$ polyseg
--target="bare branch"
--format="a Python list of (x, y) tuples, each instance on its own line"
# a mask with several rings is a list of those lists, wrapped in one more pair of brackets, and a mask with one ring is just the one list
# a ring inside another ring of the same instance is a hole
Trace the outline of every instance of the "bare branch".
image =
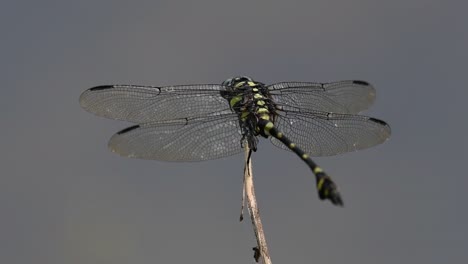
[(246, 168), (244, 171), (244, 184), (245, 192), (247, 197), (248, 209), (251, 219), (258, 246), (254, 249), (255, 253), (254, 257), (258, 263), (259, 256), (262, 260), (263, 264), (271, 264), (271, 260), (269, 254), (261, 220), (259, 210), (257, 205), (254, 187), (253, 181), (252, 166), (250, 156), (251, 152), (246, 143), (245, 148), (245, 156)]

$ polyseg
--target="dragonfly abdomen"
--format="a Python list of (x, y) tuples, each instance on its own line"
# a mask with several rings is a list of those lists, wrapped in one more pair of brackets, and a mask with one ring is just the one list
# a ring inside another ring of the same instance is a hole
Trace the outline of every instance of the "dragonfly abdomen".
[(304, 161), (309, 167), (312, 171), (316, 177), (316, 183), (320, 200), (329, 199), (333, 204), (342, 206), (343, 202), (336, 185), (326, 173), (311, 159), (309, 155), (293, 142), (285, 135), (277, 129), (272, 121), (265, 119), (259, 119), (258, 124), (258, 129), (262, 131), (262, 134), (273, 137), (279, 140)]

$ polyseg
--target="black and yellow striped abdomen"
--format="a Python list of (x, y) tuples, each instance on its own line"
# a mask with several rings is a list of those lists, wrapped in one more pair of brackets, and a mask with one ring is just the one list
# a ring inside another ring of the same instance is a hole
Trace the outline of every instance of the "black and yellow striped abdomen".
[(306, 153), (286, 136), (282, 132), (278, 131), (273, 122), (268, 120), (260, 119), (257, 125), (260, 130), (262, 130), (265, 135), (271, 136), (277, 139), (287, 146), (289, 149), (295, 153), (307, 164), (314, 174), (316, 178), (316, 184), (319, 196), (321, 200), (329, 199), (333, 204), (343, 206), (343, 202), (339, 193), (336, 185), (331, 179), (310, 157), (307, 153)]

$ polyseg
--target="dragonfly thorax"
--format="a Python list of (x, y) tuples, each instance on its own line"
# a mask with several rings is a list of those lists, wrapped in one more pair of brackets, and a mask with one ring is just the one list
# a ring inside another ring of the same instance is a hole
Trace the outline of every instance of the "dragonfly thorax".
[(227, 90), (224, 97), (228, 100), (231, 108), (234, 112), (238, 114), (240, 126), (242, 130), (243, 139), (247, 139), (250, 148), (255, 150), (258, 141), (256, 137), (260, 135), (266, 138), (269, 136), (259, 124), (260, 119), (274, 122), (276, 113), (275, 112), (275, 105), (271, 98), (267, 87), (262, 83), (254, 81), (253, 79), (245, 76), (241, 76), (226, 80), (223, 84), (227, 86)]

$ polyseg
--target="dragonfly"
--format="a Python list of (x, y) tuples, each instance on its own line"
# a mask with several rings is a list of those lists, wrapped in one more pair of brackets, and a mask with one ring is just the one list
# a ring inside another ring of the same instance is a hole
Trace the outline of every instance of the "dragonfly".
[(326, 83), (306, 82), (281, 82), (269, 85), (254, 80), (247, 76), (237, 76), (226, 80), (220, 84), (197, 84), (165, 86), (119, 85), (103, 85), (90, 88), (82, 93), (79, 100), (81, 106), (87, 111), (102, 117), (130, 122), (135, 124), (120, 131), (110, 138), (108, 145), (111, 151), (126, 157), (155, 160), (183, 162), (211, 160), (225, 157), (240, 153), (247, 146), (250, 150), (249, 155), (256, 150), (260, 138), (268, 138), (275, 147), (295, 153), (311, 170), (314, 176), (319, 199), (331, 201), (334, 205), (343, 206), (343, 200), (336, 184), (328, 174), (313, 161), (311, 157), (330, 156), (365, 149), (383, 143), (390, 137), (391, 129), (387, 123), (379, 119), (358, 114), (370, 107), (375, 100), (376, 92), (373, 86), (367, 82), (359, 80), (350, 80)]

